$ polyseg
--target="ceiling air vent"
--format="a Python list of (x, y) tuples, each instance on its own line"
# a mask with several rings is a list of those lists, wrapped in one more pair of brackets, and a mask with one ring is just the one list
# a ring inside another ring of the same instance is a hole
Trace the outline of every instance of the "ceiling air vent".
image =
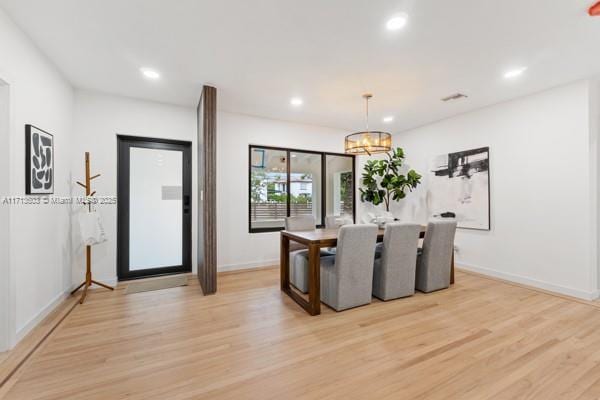
[(441, 100), (445, 102), (453, 100), (458, 100), (462, 98), (467, 98), (468, 96), (464, 94), (460, 93), (456, 93), (443, 98)]

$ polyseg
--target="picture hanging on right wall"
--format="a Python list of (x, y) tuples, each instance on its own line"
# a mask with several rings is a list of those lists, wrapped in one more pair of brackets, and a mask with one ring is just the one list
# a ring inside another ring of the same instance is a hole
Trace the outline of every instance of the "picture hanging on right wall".
[(440, 155), (434, 158), (431, 165), (427, 195), (427, 203), (430, 216), (456, 216), (459, 228), (482, 230), (490, 230), (490, 194), (489, 171), (489, 147), (475, 149)]

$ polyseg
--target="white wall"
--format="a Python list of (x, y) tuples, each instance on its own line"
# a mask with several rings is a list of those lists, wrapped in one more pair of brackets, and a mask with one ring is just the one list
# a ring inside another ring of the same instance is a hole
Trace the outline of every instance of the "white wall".
[(344, 139), (347, 132), (339, 130), (228, 113), (219, 112), (217, 127), (217, 205), (218, 267), (220, 271), (270, 265), (279, 261), (279, 233), (248, 233), (248, 144), (264, 145), (297, 149), (337, 152), (343, 153)]
[[(101, 177), (92, 181), (98, 196), (116, 196), (117, 188), (117, 134), (191, 141), (193, 157), (193, 188), (197, 187), (196, 172), (196, 117), (194, 108), (182, 107), (153, 102), (78, 90), (75, 96), (75, 115), (72, 166), (74, 180), (81, 180), (84, 176), (84, 152), (90, 151), (92, 173), (101, 173)], [(96, 246), (92, 249), (92, 266), (95, 279), (113, 284), (116, 282), (116, 254), (117, 210), (116, 205), (103, 205), (98, 207), (109, 241)], [(83, 281), (85, 271), (84, 248), (81, 244), (78, 225), (74, 224), (73, 233), (73, 283)], [(192, 213), (196, 215), (196, 192), (193, 190)], [(81, 195), (83, 191), (79, 186), (73, 186), (74, 195)], [(193, 223), (192, 240), (196, 244), (196, 227)], [(196, 248), (194, 244), (192, 260), (195, 260)], [(193, 261), (194, 271), (196, 267)]]
[(595, 150), (592, 154), (591, 175), (590, 179), (593, 198), (591, 206), (591, 211), (592, 219), (597, 222), (592, 227), (591, 235), (597, 239), (595, 250), (592, 254), (592, 262), (596, 263), (597, 267), (594, 271), (596, 275), (597, 287), (600, 288), (600, 257), (598, 250), (600, 247), (600, 214), (598, 211), (598, 199), (600, 199), (600, 185), (597, 183), (600, 176), (600, 164), (598, 161), (598, 155), (600, 155), (600, 77), (590, 81), (590, 129), (591, 133), (590, 142), (590, 149)]
[[(11, 290), (10, 283), (9, 254), (9, 240), (10, 236), (9, 227), (9, 207), (0, 205), (0, 275), (2, 278), (0, 281), (0, 352), (6, 351), (9, 347), (10, 327), (9, 329), (10, 307), (10, 298), (9, 294)], [(9, 118), (10, 114), (9, 93), (9, 86), (4, 82), (0, 80), (0, 192), (0, 199), (10, 194), (10, 166), (9, 161), (10, 125)]]
[[(53, 134), (55, 142), (55, 195), (69, 195), (70, 169), (70, 150), (73, 97), (72, 88), (54, 67), (0, 9), (0, 78), (9, 84), (11, 104), (10, 153), (10, 194), (23, 197), (25, 184), (24, 157), (24, 124), (33, 124)], [(10, 272), (8, 279), (12, 279), (14, 292), (11, 298), (11, 334), (20, 339), (63, 295), (70, 285), (70, 227), (68, 207), (51, 205), (36, 206), (10, 206)]]
[(491, 211), (492, 229), (488, 231), (458, 230), (456, 241), (458, 248), (457, 263), (469, 269), (495, 276), (583, 298), (593, 298), (597, 296), (596, 225), (596, 137), (590, 126), (590, 87), (587, 81), (573, 84), (452, 118), (395, 136), (394, 142), (405, 149), (410, 166), (425, 176), (423, 186), (401, 206), (394, 209), (395, 214), (403, 219), (425, 220), (425, 214), (418, 211), (424, 203), (429, 162), (434, 155), (487, 146), (490, 148)]
[[(268, 265), (279, 260), (279, 235), (275, 233), (248, 234), (248, 144), (254, 144), (322, 151), (343, 152), (343, 142), (346, 132), (339, 130), (285, 122), (223, 112), (218, 112), (217, 140), (218, 256), (219, 271)], [(83, 173), (83, 152), (91, 151), (92, 171), (103, 175), (94, 182), (98, 195), (116, 196), (117, 177), (116, 170), (116, 134), (168, 138), (192, 141), (195, 153), (196, 118), (194, 109), (144, 101), (78, 90), (75, 97), (75, 119), (74, 128), (77, 133), (73, 143), (73, 171), (75, 180)], [(110, 242), (93, 247), (93, 270), (96, 278), (111, 283), (116, 281), (116, 206), (103, 205), (99, 208)], [(74, 224), (73, 235), (74, 254), (73, 258), (74, 284), (82, 279), (84, 271), (84, 259), (83, 248), (79, 243), (78, 227)], [(194, 167), (193, 180), (195, 189), (197, 180)], [(74, 186), (74, 195), (78, 194), (79, 188)], [(196, 229), (194, 225), (193, 234), (195, 243)], [(194, 245), (194, 261), (196, 252)]]

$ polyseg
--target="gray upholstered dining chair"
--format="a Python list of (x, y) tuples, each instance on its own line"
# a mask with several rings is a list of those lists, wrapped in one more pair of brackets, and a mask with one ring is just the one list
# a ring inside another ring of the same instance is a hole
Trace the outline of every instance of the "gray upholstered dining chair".
[(314, 230), (316, 227), (316, 218), (312, 215), (301, 215), (299, 216), (285, 217), (285, 230), (292, 231), (301, 231)]
[(337, 243), (337, 254), (321, 257), (320, 275), (321, 301), (337, 311), (339, 311), (371, 303), (372, 294), (373, 262), (377, 237), (378, 227), (373, 224), (363, 224), (359, 225), (345, 225), (340, 228)]
[(417, 224), (413, 223), (386, 223), (383, 242), (376, 254), (374, 263), (373, 286), (373, 295), (378, 298), (384, 301), (413, 295), (415, 290), (415, 281), (417, 254), (418, 245), (421, 227)]
[[(308, 265), (307, 256), (308, 252), (305, 245), (291, 241), (290, 244), (290, 283), (299, 290), (304, 293), (307, 293), (308, 289)], [(285, 218), (285, 230), (290, 231), (308, 231), (316, 229), (316, 218), (312, 215), (304, 215), (302, 216), (294, 216)], [(321, 250), (321, 256), (327, 256), (333, 254), (325, 250)], [(298, 257), (303, 254), (307, 257)]]
[(451, 267), (454, 245), (454, 240), (457, 223), (454, 219), (441, 219), (429, 221), (426, 231), (422, 249), (419, 250), (419, 254), (417, 258), (416, 279), (416, 289), (423, 292), (430, 292), (450, 287)]
[(351, 219), (347, 217), (337, 216), (326, 216), (325, 223), (325, 227), (328, 229), (333, 229), (338, 228), (344, 225), (347, 225), (352, 223)]
[[(353, 220), (351, 218), (339, 216), (326, 216), (325, 221), (325, 229), (338, 229), (342, 226), (350, 224), (353, 224)], [(330, 248), (325, 248), (325, 252), (326, 251), (332, 254), (336, 253), (336, 247), (328, 247)]]

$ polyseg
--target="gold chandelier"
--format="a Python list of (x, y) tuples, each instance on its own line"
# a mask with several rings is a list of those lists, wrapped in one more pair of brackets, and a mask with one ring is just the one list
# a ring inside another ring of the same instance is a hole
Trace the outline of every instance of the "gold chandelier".
[(392, 147), (392, 138), (390, 133), (379, 131), (369, 131), (369, 100), (374, 96), (371, 94), (365, 94), (362, 96), (366, 102), (366, 130), (347, 135), (345, 139), (345, 153), (358, 155), (382, 153), (390, 151)]

